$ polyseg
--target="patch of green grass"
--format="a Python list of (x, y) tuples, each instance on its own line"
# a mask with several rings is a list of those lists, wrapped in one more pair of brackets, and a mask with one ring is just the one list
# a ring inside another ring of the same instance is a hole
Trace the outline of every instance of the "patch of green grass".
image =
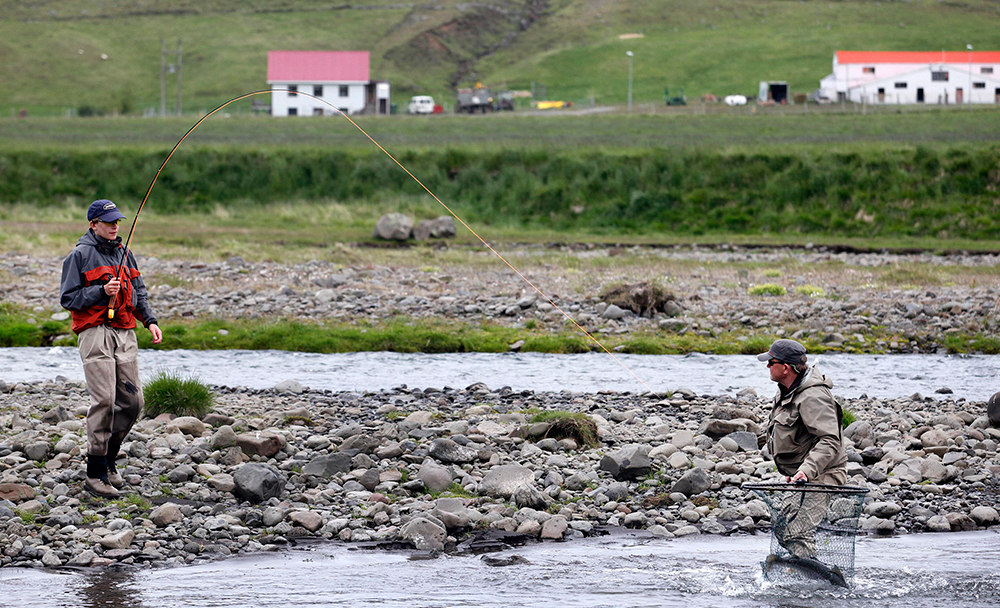
[[(37, 346), (51, 346), (57, 337), (64, 335), (71, 334), (70, 321), (54, 321), (48, 318), (52, 313), (33, 313), (11, 302), (0, 302), (0, 347)], [(29, 322), (29, 319), (36, 319), (34, 323)]]
[(184, 377), (177, 373), (168, 371), (159, 371), (153, 377), (143, 388), (143, 392), (145, 399), (144, 412), (147, 417), (155, 417), (163, 413), (169, 413), (179, 416), (192, 416), (200, 418), (210, 412), (215, 401), (215, 396), (208, 387), (197, 379)]
[(430, 492), (430, 495), (435, 499), (442, 497), (476, 498), (476, 495), (468, 491), (457, 482), (453, 482), (449, 488), (440, 492)]
[(28, 525), (35, 523), (35, 514), (22, 511), (16, 511), (16, 513), (21, 520), (23, 524)]
[(766, 296), (780, 296), (785, 295), (787, 291), (785, 287), (779, 284), (773, 283), (765, 283), (751, 286), (748, 291), (751, 295)]
[(766, 269), (763, 273), (764, 276), (770, 278), (778, 278), (783, 275), (782, 271), (777, 269)]
[(857, 420), (856, 414), (849, 408), (845, 408), (842, 412), (842, 427), (845, 428)]
[(828, 293), (820, 287), (813, 285), (807, 284), (798, 286), (795, 289), (796, 293), (810, 297), (825, 297)]

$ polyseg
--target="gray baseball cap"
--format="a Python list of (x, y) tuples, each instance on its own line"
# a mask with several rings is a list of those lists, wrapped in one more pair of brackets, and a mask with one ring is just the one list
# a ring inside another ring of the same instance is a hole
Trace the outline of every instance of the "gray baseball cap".
[(779, 339), (772, 344), (768, 352), (762, 353), (757, 356), (759, 361), (768, 361), (773, 359), (785, 363), (796, 365), (806, 362), (806, 348), (800, 343), (794, 340), (788, 339)]

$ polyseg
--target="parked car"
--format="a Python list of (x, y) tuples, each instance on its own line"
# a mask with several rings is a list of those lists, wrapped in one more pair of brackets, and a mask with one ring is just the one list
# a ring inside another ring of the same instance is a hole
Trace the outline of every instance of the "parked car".
[(407, 108), (407, 114), (430, 114), (434, 113), (435, 104), (433, 97), (424, 95), (412, 96)]
[(742, 106), (747, 104), (747, 97), (743, 95), (737, 95), (729, 95), (724, 98), (724, 103), (730, 106)]

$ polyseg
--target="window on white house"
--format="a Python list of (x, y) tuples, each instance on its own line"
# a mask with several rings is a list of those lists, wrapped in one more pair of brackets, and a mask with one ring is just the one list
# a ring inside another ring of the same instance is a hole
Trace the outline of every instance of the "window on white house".
[(313, 116), (323, 116), (323, 108), (317, 107), (313, 109)]
[(978, 89), (985, 89), (985, 82), (974, 82), (973, 84), (973, 88)]
[(984, 74), (992, 74), (993, 72), (993, 67), (981, 67), (981, 73)]
[(323, 93), (323, 86), (321, 85), (314, 85), (313, 88), (313, 96), (318, 97), (322, 97)]
[(298, 89), (297, 85), (288, 85), (288, 95), (289, 97), (293, 97), (297, 96), (297, 89)]
[(894, 88), (897, 89), (907, 89), (907, 85), (908, 86), (906, 82), (895, 82), (894, 84)]
[(288, 116), (297, 116), (297, 108), (289, 108), (288, 111)]
[(932, 81), (942, 81), (947, 82), (949, 79), (949, 73), (946, 71), (935, 71), (931, 73), (932, 77)]
[(863, 69), (863, 73), (870, 74), (874, 74), (875, 72), (875, 67), (871, 66), (869, 67), (864, 67)]
[(339, 88), (339, 97), (348, 97), (349, 95), (349, 87), (346, 85), (340, 85)]

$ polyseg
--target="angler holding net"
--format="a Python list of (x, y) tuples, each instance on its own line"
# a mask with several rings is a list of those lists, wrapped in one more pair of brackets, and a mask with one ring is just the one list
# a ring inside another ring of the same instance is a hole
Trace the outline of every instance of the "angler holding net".
[[(782, 339), (774, 342), (768, 352), (758, 355), (759, 361), (766, 361), (771, 378), (778, 386), (765, 436), (768, 451), (787, 484), (759, 484), (746, 486), (762, 496), (772, 512), (772, 554), (765, 563), (765, 574), (769, 575), (777, 564), (791, 564), (810, 571), (835, 584), (845, 585), (844, 569), (853, 569), (853, 543), (862, 499), (867, 490), (842, 486), (847, 480), (846, 466), (847, 460), (842, 438), (842, 411), (832, 394), (833, 382), (814, 366), (808, 366), (805, 347), (797, 341)], [(844, 547), (832, 549), (828, 532), (836, 538), (844, 538), (849, 529), (850, 561), (846, 562), (838, 556), (844, 553)]]

